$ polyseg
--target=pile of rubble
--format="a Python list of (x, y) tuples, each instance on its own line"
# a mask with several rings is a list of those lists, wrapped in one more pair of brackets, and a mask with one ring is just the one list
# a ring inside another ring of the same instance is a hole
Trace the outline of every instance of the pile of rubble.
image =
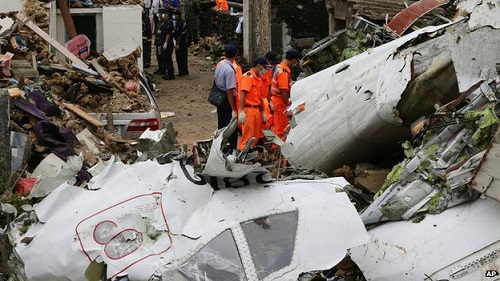
[[(78, 179), (81, 183), (90, 178), (86, 169), (100, 161), (99, 153), (119, 155), (122, 161), (128, 162), (137, 160), (136, 149), (131, 148), (131, 142), (123, 139), (121, 134), (115, 133), (112, 126), (107, 126), (88, 113), (102, 113), (108, 118), (112, 113), (147, 112), (152, 106), (146, 95), (142, 93), (138, 60), (141, 54), (140, 47), (121, 57), (111, 57), (106, 54), (91, 54), (83, 60), (73, 56), (69, 51), (59, 52), (69, 59), (69, 63), (53, 56), (49, 50), (50, 45), (59, 50), (66, 49), (47, 34), (49, 20), (46, 4), (39, 1), (25, 1), (24, 12), (14, 12), (1, 15), (12, 19), (13, 24), (0, 34), (0, 59), (1, 63), (0, 88), (10, 95), (10, 124), (11, 138), (18, 140), (14, 146), (19, 148), (19, 165), (14, 169), (19, 175), (12, 178), (11, 187), (18, 185), (18, 180), (28, 175), (44, 158), (53, 153), (65, 160), (70, 156), (83, 154), (83, 163)], [(95, 144), (99, 147), (97, 152), (80, 140), (80, 133), (90, 132)], [(4, 193), (4, 198), (11, 196)]]

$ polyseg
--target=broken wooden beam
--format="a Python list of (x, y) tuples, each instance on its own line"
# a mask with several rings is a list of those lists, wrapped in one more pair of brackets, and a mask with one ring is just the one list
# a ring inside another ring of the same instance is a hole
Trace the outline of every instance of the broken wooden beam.
[(83, 68), (87, 69), (89, 68), (85, 63), (72, 53), (68, 50), (61, 44), (51, 37), (44, 31), (31, 21), (32, 20), (23, 13), (16, 13), (16, 17), (20, 22), (28, 27), (41, 37), (48, 43), (52, 46), (59, 52), (75, 64)]
[(57, 4), (60, 10), (66, 30), (68, 34), (69, 39), (72, 39), (77, 36), (77, 33), (71, 16), (69, 7), (68, 6), (67, 0), (57, 0)]
[(94, 59), (90, 62), (91, 64), (99, 74), (100, 76), (104, 78), (108, 78), (109, 74), (98, 62), (96, 59)]
[(105, 126), (104, 123), (97, 119), (92, 116), (78, 107), (76, 105), (64, 102), (61, 102), (61, 106), (62, 105), (66, 108), (79, 116), (93, 125), (97, 127), (103, 127)]

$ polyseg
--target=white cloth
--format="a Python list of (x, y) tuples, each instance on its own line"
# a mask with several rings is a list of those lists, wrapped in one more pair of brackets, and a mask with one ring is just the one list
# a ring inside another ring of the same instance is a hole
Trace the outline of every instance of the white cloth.
[(237, 27), (235, 31), (235, 33), (240, 34), (242, 33), (243, 17), (239, 17), (239, 19)]
[(160, 6), (160, 0), (152, 0), (151, 9), (155, 14), (159, 12), (158, 11)]

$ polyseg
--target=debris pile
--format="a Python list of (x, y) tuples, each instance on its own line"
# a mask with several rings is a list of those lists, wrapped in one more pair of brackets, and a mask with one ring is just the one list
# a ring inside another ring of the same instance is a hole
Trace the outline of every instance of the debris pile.
[[(498, 99), (500, 98), (500, 92), (498, 88), (500, 80), (485, 81), (477, 90), (465, 97), (469, 101), (462, 107), (451, 112), (446, 106), (429, 117), (421, 120), (415, 126), (421, 126), (413, 142), (406, 141), (403, 145), (407, 158), (393, 168), (377, 195), (374, 201), (361, 215), (365, 224), (377, 223), (388, 220), (408, 220), (420, 213), (427, 212), (431, 214), (436, 214), (461, 203), (477, 199), (481, 193), (471, 187), (474, 176), (480, 167), (483, 158), (488, 154), (487, 149), (497, 132), (499, 123)], [(454, 100), (451, 104), (464, 104), (459, 100)]]
[[(1, 43), (0, 56), (2, 70), (0, 74), (0, 88), (10, 94), (10, 127), (13, 151), (18, 151), (14, 158), (16, 176), (12, 176), (12, 191), (25, 184), (37, 166), (51, 154), (57, 155), (63, 162), (76, 158), (79, 165), (74, 175), (76, 184), (83, 184), (91, 178), (87, 170), (101, 159), (108, 159), (110, 155), (117, 155), (122, 162), (129, 163), (137, 160), (137, 148), (132, 148), (131, 141), (125, 140), (122, 133), (116, 131), (113, 125), (113, 114), (130, 113), (138, 114), (150, 112), (153, 106), (150, 100), (151, 85), (146, 77), (140, 71), (137, 61), (141, 54), (140, 47), (128, 54), (117, 57), (107, 53), (93, 54), (84, 61), (72, 56), (70, 52), (60, 52), (69, 59), (70, 63), (55, 58), (49, 51), (49, 44), (64, 51), (63, 46), (53, 40), (46, 32), (49, 23), (46, 3), (38, 1), (25, 1), (24, 12), (3, 14), (13, 20), (13, 24), (0, 34)], [(29, 194), (29, 188), (14, 196), (10, 193), (3, 194), (4, 202), (10, 202), (19, 196)], [(31, 187), (37, 185), (32, 181)]]
[(223, 37), (219, 35), (214, 36), (209, 36), (200, 38), (198, 44), (193, 44), (190, 49), (194, 56), (209, 57), (214, 60), (218, 60), (223, 54), (224, 46)]

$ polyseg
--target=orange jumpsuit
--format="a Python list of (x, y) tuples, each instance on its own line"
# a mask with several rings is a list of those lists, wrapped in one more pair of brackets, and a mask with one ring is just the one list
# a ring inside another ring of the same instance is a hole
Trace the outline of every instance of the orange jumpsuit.
[(273, 130), (274, 133), (283, 140), (286, 139), (284, 134), (285, 130), (289, 123), (288, 115), (285, 113), (286, 109), (290, 104), (285, 104), (281, 96), (280, 91), (284, 90), (287, 94), (290, 99), (291, 77), (290, 68), (282, 61), (277, 67), (276, 71), (273, 75), (271, 86), (271, 99), (274, 105)]
[(251, 69), (242, 76), (241, 81), (241, 93), (246, 93), (244, 103), (244, 110), (246, 117), (246, 122), (242, 126), (242, 134), (240, 142), (239, 149), (243, 150), (248, 139), (253, 137), (255, 138), (252, 144), (252, 148), (256, 146), (262, 126), (262, 121), (260, 109), (261, 105), (261, 93), (262, 81), (260, 77)]
[[(266, 116), (266, 124), (264, 124), (262, 129), (265, 130), (271, 129), (273, 124), (273, 114), (272, 114), (269, 106), (267, 97), (271, 87), (273, 72), (271, 69), (268, 69), (265, 75), (261, 76), (262, 82), (262, 90), (261, 92), (262, 100)], [(260, 135), (260, 139), (261, 138), (265, 137), (261, 129)]]
[(216, 9), (224, 11), (228, 11), (229, 9), (229, 7), (226, 0), (216, 0)]
[(243, 75), (241, 66), (234, 60), (233, 62), (233, 66), (235, 70), (236, 74), (236, 91), (237, 93), (235, 101), (236, 103), (236, 108), (237, 112), (239, 112), (240, 100), (239, 101), (240, 91), (241, 93), (240, 87), (241, 79)]

